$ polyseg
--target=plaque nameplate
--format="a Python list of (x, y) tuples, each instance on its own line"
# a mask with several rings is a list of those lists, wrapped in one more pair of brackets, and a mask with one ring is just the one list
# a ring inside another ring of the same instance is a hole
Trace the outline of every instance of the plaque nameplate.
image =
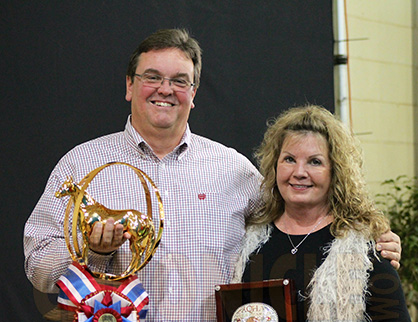
[(215, 291), (217, 318), (217, 322), (259, 321), (282, 321), (291, 322), (296, 321), (296, 293), (294, 281), (289, 279), (275, 279), (277, 280), (218, 285), (215, 287)]

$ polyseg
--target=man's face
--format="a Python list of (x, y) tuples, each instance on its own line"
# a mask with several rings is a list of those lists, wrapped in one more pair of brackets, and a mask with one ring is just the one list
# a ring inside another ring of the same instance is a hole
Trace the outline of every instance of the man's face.
[[(126, 83), (127, 90), (126, 95), (126, 100), (131, 101), (132, 115), (132, 126), (143, 136), (147, 136), (147, 134), (158, 134), (164, 131), (173, 135), (182, 135), (185, 129), (191, 109), (194, 108), (193, 99), (197, 90), (193, 87), (188, 88), (184, 91), (175, 91), (170, 85), (168, 80), (164, 80), (163, 84), (156, 88), (146, 85), (137, 76), (132, 80), (127, 76)], [(193, 83), (194, 67), (192, 60), (187, 57), (182, 51), (176, 48), (170, 48), (161, 50), (154, 50), (140, 54), (136, 74), (150, 73), (159, 75), (168, 78), (174, 78), (181, 77)]]

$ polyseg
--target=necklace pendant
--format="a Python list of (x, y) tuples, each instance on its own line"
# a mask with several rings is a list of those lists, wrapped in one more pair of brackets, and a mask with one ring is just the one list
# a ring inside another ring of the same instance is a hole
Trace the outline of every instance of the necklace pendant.
[(297, 248), (293, 248), (292, 250), (291, 248), (291, 254), (293, 255), (297, 253), (298, 249)]

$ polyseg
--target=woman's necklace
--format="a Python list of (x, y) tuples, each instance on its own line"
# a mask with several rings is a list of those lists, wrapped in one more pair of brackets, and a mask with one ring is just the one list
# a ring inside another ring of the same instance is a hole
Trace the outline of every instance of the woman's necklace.
[(307, 238), (319, 225), (326, 216), (325, 214), (325, 216), (321, 218), (321, 219), (308, 233), (301, 241), (298, 245), (295, 246), (292, 241), (290, 235), (287, 233), (286, 233), (291, 244), (293, 248), (291, 250), (291, 254), (293, 255), (297, 253), (298, 249), (298, 248)]

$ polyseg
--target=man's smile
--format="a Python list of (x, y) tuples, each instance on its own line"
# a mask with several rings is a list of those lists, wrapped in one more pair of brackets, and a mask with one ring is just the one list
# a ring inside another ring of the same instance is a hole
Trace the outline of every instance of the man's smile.
[(167, 102), (157, 101), (151, 101), (152, 104), (160, 107), (171, 107), (175, 105), (175, 104)]

